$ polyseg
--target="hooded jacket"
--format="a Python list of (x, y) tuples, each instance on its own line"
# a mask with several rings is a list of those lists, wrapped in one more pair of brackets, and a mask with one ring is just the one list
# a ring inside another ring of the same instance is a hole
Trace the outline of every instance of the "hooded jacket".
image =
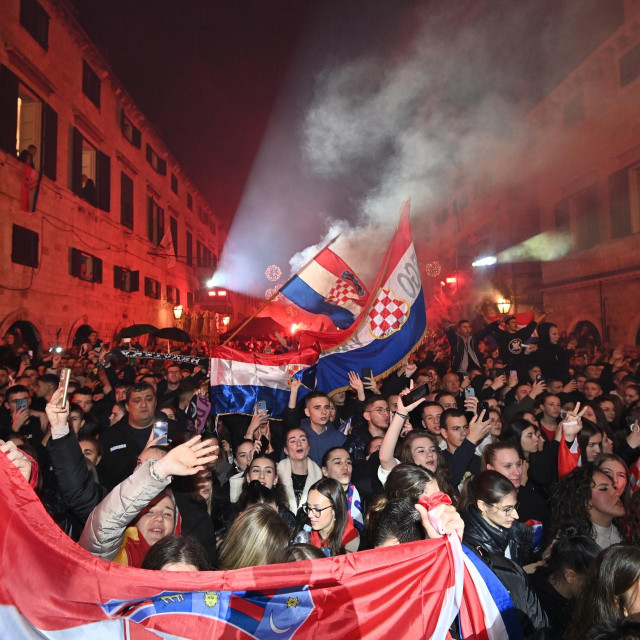
[(543, 322), (538, 327), (537, 331), (539, 340), (537, 351), (530, 356), (530, 362), (539, 365), (545, 378), (553, 378), (561, 380), (565, 383), (569, 380), (570, 376), (569, 367), (569, 361), (573, 355), (573, 351), (567, 350), (558, 344), (553, 344), (550, 342), (549, 333), (554, 324), (547, 322)]
[[(491, 525), (483, 519), (478, 509), (473, 506), (463, 514), (465, 524), (463, 542), (490, 567), (508, 591), (515, 607), (525, 638), (540, 640), (548, 637), (549, 622), (535, 594), (529, 587), (524, 571), (517, 562), (506, 557), (504, 554), (508, 546), (512, 558), (517, 558), (530, 549), (532, 529), (515, 521), (513, 526), (520, 525), (513, 531)], [(527, 530), (531, 531), (527, 540)]]

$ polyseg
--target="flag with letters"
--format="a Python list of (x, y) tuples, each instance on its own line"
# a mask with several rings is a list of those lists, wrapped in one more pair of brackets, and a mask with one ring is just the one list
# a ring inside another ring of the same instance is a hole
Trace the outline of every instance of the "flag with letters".
[(322, 349), (317, 363), (314, 367), (316, 382), (315, 388), (328, 393), (348, 388), (347, 374), (351, 370), (358, 372), (365, 367), (371, 367), (376, 378), (386, 375), (401, 363), (421, 342), (426, 331), (426, 308), (416, 253), (412, 240), (409, 219), (410, 202), (406, 201), (403, 205), (399, 224), (386, 252), (372, 292), (358, 319), (348, 331), (340, 334), (328, 334), (305, 332), (304, 343), (315, 343)]

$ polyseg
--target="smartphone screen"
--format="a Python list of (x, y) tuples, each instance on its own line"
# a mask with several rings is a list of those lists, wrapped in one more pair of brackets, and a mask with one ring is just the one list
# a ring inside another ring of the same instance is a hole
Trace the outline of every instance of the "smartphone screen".
[(160, 421), (154, 422), (153, 433), (153, 437), (156, 438), (163, 436), (156, 444), (161, 445), (167, 444), (168, 441), (167, 436), (168, 426), (168, 422)]

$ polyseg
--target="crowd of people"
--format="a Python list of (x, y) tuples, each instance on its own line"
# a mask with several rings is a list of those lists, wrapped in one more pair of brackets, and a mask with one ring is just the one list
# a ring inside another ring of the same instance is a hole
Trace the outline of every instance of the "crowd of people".
[[(343, 390), (308, 390), (294, 377), (282, 420), (271, 419), (272, 408), (256, 404), (253, 415), (210, 415), (208, 374), (205, 365), (161, 359), (128, 360), (111, 353), (93, 331), (86, 342), (64, 351), (30, 355), (17, 336), (6, 336), (0, 348), (0, 448), (32, 483), (49, 514), (67, 534), (94, 555), (120, 564), (158, 570), (223, 570), (320, 558), (416, 541), (457, 531), (463, 542), (494, 573), (513, 605), (525, 638), (640, 638), (640, 391), (640, 363), (635, 350), (583, 344), (540, 316), (521, 327), (514, 316), (473, 324), (463, 319), (425, 342), (385, 379), (376, 378), (375, 363), (360, 371), (345, 371)], [(296, 346), (278, 336), (278, 340), (252, 340), (242, 346), (272, 354)], [(438, 528), (420, 501), (435, 496), (446, 496), (437, 513)], [(62, 368), (72, 369), (66, 406), (59, 378)], [(182, 351), (206, 357), (203, 351), (187, 347)], [(455, 624), (450, 635), (460, 637)]]

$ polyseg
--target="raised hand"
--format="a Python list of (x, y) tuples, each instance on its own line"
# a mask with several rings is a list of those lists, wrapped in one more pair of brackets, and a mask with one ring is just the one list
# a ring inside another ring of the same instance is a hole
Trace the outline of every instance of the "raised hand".
[(5, 454), (8, 460), (18, 469), (28, 483), (31, 477), (32, 465), (31, 460), (18, 448), (14, 442), (10, 441), (5, 442), (0, 439), (0, 451)]
[(546, 390), (546, 382), (543, 378), (543, 380), (535, 381), (532, 385), (530, 393), (528, 395), (533, 399), (534, 399)]
[(158, 476), (163, 479), (169, 476), (178, 475), (182, 476), (193, 475), (205, 469), (205, 465), (216, 461), (218, 457), (219, 445), (213, 444), (211, 440), (202, 441), (201, 436), (198, 435), (187, 442), (172, 449), (162, 458), (154, 463), (154, 468)]
[(353, 389), (357, 392), (364, 391), (364, 384), (358, 373), (349, 370), (348, 375), (349, 383), (352, 389)]
[(486, 410), (483, 409), (479, 415), (475, 415), (469, 424), (469, 433), (468, 437), (469, 441), (477, 445), (487, 436), (490, 430), (490, 422), (488, 417), (485, 419)]
[(468, 411), (473, 412), (471, 413), (477, 414), (477, 407), (479, 402), (477, 397), (473, 396), (465, 398), (464, 403), (464, 408)]
[(403, 401), (403, 397), (407, 395), (414, 387), (414, 383), (412, 379), (410, 382), (410, 388), (404, 390), (399, 394), (397, 406), (396, 415), (398, 413), (406, 415), (422, 403), (426, 401), (426, 397), (422, 397), (416, 401), (405, 406)]
[(68, 423), (69, 405), (68, 401), (64, 410), (61, 406), (64, 391), (62, 386), (60, 386), (53, 394), (50, 401), (45, 405), (45, 411), (52, 429), (61, 429), (67, 427)]
[(582, 417), (586, 411), (587, 407), (585, 406), (580, 412), (580, 402), (577, 402), (574, 409), (572, 411), (568, 411), (561, 423), (562, 434), (567, 438), (573, 439), (582, 428)]

